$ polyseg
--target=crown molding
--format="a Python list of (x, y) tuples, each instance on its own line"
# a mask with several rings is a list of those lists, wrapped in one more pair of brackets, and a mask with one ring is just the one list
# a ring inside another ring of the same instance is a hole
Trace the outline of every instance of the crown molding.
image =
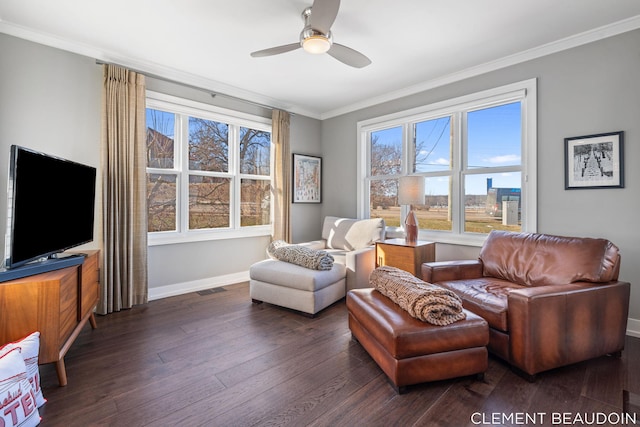
[(640, 14), (630, 18), (549, 43), (521, 52), (444, 76), (388, 93), (321, 114), (320, 120), (324, 120), (398, 99), (483, 74), (535, 59), (583, 45), (614, 36), (640, 28)]
[(273, 108), (281, 109), (292, 113), (320, 119), (320, 113), (312, 111), (296, 106), (287, 104), (281, 100), (272, 98), (204, 77), (157, 64), (149, 61), (141, 61), (134, 58), (120, 55), (113, 52), (101, 49), (82, 43), (66, 39), (9, 22), (0, 19), (0, 32), (15, 37), (84, 56), (95, 59), (97, 63), (101, 64), (105, 63), (119, 65), (144, 74), (150, 77), (185, 85), (241, 102), (246, 101), (252, 104)]
[(412, 95), (445, 85), (569, 49), (614, 36), (640, 28), (640, 14), (629, 18), (518, 53), (424, 82), (322, 113), (286, 103), (282, 101), (207, 78), (178, 70), (147, 61), (140, 61), (130, 57), (125, 57), (81, 43), (72, 41), (11, 23), (0, 19), (0, 32), (37, 43), (89, 57), (101, 62), (118, 64), (160, 78), (189, 85), (203, 90), (241, 100), (246, 100), (252, 103), (266, 105), (319, 120), (324, 120)]

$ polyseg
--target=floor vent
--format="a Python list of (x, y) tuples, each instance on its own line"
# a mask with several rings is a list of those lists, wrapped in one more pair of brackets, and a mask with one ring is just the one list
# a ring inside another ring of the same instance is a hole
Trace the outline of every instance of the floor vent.
[(227, 290), (222, 287), (215, 287), (217, 288), (213, 288), (205, 290), (197, 291), (197, 293), (201, 296), (209, 295), (211, 294), (218, 293), (226, 291)]

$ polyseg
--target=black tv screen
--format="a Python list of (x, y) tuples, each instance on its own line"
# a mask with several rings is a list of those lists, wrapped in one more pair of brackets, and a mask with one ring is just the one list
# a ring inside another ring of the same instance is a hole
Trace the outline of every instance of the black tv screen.
[(17, 267), (38, 259), (49, 257), (70, 248), (89, 242), (93, 240), (96, 173), (96, 168), (17, 146), (12, 144), (9, 171), (8, 194), (8, 223), (6, 240), (5, 267), (10, 268)]

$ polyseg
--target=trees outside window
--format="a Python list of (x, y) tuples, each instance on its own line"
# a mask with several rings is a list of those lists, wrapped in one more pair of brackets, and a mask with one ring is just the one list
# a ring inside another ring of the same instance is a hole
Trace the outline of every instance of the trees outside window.
[(253, 235), (270, 233), (271, 223), (271, 136), (270, 121), (237, 113), (230, 114), (208, 105), (199, 104), (158, 94), (152, 94), (147, 101), (147, 194), (150, 241), (168, 238), (173, 241), (197, 239), (219, 238), (228, 233), (239, 235), (248, 232)]

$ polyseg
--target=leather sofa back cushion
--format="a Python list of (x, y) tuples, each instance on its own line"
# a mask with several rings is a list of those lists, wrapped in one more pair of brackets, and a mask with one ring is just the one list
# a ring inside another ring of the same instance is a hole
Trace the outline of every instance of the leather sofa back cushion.
[(540, 286), (550, 284), (565, 284), (580, 281), (595, 282), (607, 282), (618, 278), (620, 258), (617, 247), (606, 239), (566, 237), (531, 233), (517, 233), (493, 230), (489, 235), (482, 248), (479, 256), (483, 264), (483, 276), (495, 277), (527, 286)]
[(356, 219), (327, 216), (324, 221), (322, 233), (322, 238), (327, 241), (327, 247), (333, 249), (339, 249), (351, 251), (363, 248), (372, 245), (375, 241), (384, 240), (385, 232), (385, 224), (384, 220), (380, 218), (368, 219)]

